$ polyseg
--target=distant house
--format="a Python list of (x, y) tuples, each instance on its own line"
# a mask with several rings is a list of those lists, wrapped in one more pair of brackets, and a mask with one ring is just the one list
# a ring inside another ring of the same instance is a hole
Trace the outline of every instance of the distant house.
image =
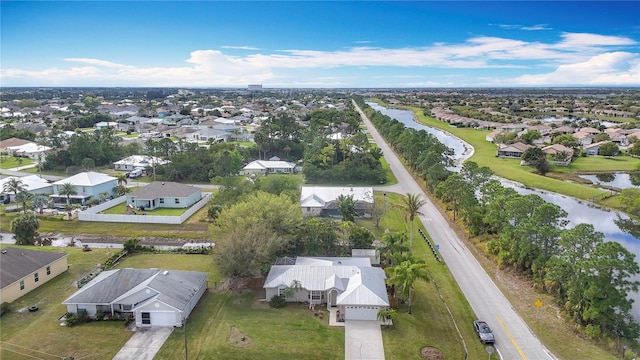
[(127, 268), (107, 271), (103, 272), (61, 303), (67, 306), (67, 312), (76, 314), (84, 309), (89, 317), (94, 317), (99, 313), (114, 315), (128, 316), (132, 315), (135, 319), (136, 326), (141, 327), (159, 326), (164, 327), (180, 327), (188, 317), (206, 290), (208, 273), (202, 272), (156, 269), (136, 269)]
[(11, 193), (3, 193), (3, 185), (12, 179), (17, 179), (21, 180), (24, 187), (25, 191), (34, 195), (41, 194), (47, 195), (52, 193), (52, 189), (53, 187), (51, 183), (37, 175), (28, 175), (30, 176), (18, 177), (7, 177), (0, 180), (0, 204), (6, 200), (13, 201), (15, 194)]
[(94, 127), (97, 130), (108, 129), (106, 128), (117, 129), (118, 127), (118, 122), (107, 122), (103, 121), (95, 124)]
[(600, 142), (594, 143), (586, 146), (584, 147), (587, 156), (594, 156), (599, 154), (599, 149), (602, 144), (606, 143), (610, 141), (602, 141)]
[(69, 183), (75, 186), (76, 194), (68, 196), (71, 204), (86, 205), (87, 201), (92, 198), (98, 198), (102, 192), (109, 195), (113, 195), (113, 190), (117, 185), (117, 178), (102, 173), (94, 172), (83, 172), (73, 176), (54, 182), (51, 198), (56, 204), (66, 204), (67, 200), (67, 196), (59, 193), (64, 184)]
[(26, 157), (35, 160), (41, 160), (45, 158), (47, 154), (53, 149), (47, 146), (41, 145), (31, 142), (25, 144), (16, 146), (9, 146), (5, 149), (9, 155), (17, 157)]
[(573, 157), (574, 153), (573, 149), (560, 144), (553, 144), (542, 148), (542, 151), (548, 155), (555, 155), (560, 153), (564, 153), (566, 155), (564, 159), (558, 159), (551, 161), (556, 165), (563, 166), (567, 166), (571, 161)]
[(591, 144), (593, 143), (594, 135), (593, 133), (578, 131), (580, 132), (573, 133), (572, 136), (579, 141), (582, 146), (586, 146)]
[(157, 157), (145, 155), (133, 155), (115, 162), (114, 163), (115, 169), (118, 170), (130, 171), (140, 167), (145, 168), (155, 165), (164, 165), (170, 162)]
[(191, 206), (202, 198), (202, 192), (200, 188), (194, 186), (171, 182), (162, 182), (156, 181), (133, 192), (126, 195), (126, 203), (137, 209), (141, 209), (152, 210), (158, 208), (186, 208)]
[(498, 148), (496, 157), (511, 158), (521, 158), (524, 153), (527, 149), (533, 146), (518, 142), (513, 144), (507, 145), (503, 145)]
[(303, 186), (301, 190), (301, 197), (300, 204), (303, 215), (308, 216), (341, 216), (337, 201), (340, 195), (348, 196), (352, 196), (356, 206), (355, 209), (358, 216), (370, 216), (374, 201), (373, 187), (307, 187)]
[(296, 165), (292, 163), (284, 161), (260, 160), (255, 160), (246, 165), (242, 170), (242, 174), (260, 174), (264, 175), (271, 174), (286, 174), (295, 172)]
[(13, 137), (5, 140), (1, 140), (0, 143), (0, 153), (5, 153), (9, 154), (9, 147), (14, 147), (21, 146), (27, 144), (34, 143), (31, 141)]
[(386, 277), (384, 271), (377, 267), (372, 267), (368, 257), (353, 258), (345, 257), (298, 257), (293, 265), (272, 265), (264, 285), (267, 301), (275, 296), (283, 294), (286, 289), (296, 283), (301, 287), (284, 300), (288, 302), (306, 302), (312, 305), (326, 304), (330, 308), (337, 308), (340, 314), (340, 320), (377, 320), (379, 311), (388, 308), (389, 302), (385, 282)]
[(0, 302), (12, 302), (17, 299), (35, 289), (68, 269), (67, 258), (67, 253), (62, 253), (27, 249), (23, 248), (7, 247), (0, 251)]

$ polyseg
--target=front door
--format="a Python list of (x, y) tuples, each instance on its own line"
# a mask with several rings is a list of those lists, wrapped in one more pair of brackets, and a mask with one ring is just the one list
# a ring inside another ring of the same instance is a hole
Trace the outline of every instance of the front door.
[(141, 314), (142, 320), (142, 324), (145, 325), (149, 325), (151, 324), (150, 313), (148, 312), (142, 312)]
[(330, 307), (336, 307), (337, 297), (337, 290), (330, 290), (329, 295), (329, 300), (328, 302)]

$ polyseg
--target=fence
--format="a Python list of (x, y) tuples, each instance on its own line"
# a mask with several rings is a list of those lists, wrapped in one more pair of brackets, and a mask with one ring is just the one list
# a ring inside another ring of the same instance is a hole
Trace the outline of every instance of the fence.
[(205, 193), (203, 197), (180, 216), (140, 215), (108, 214), (100, 214), (99, 212), (120, 204), (126, 201), (126, 196), (122, 196), (105, 203), (92, 207), (78, 214), (78, 219), (81, 221), (108, 222), (133, 223), (171, 224), (181, 224), (207, 204), (211, 197), (211, 193)]

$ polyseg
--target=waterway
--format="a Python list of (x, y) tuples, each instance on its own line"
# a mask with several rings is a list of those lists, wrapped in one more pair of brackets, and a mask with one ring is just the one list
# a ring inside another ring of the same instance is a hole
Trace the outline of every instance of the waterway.
[[(559, 194), (535, 189), (526, 188), (521, 184), (504, 179), (499, 179), (503, 185), (513, 188), (520, 194), (537, 194), (546, 201), (558, 205), (567, 212), (568, 226), (572, 227), (581, 223), (588, 223), (593, 225), (595, 230), (603, 233), (606, 240), (618, 242), (635, 255), (637, 262), (640, 258), (640, 239), (622, 231), (615, 221), (619, 218), (625, 219), (629, 218), (626, 214), (594, 207), (583, 201)], [(454, 149), (457, 163), (460, 163), (468, 158), (473, 152), (464, 149), (472, 147), (458, 138), (446, 132), (417, 123), (411, 111), (396, 109), (390, 109), (371, 102), (367, 102), (373, 109), (400, 121), (408, 127), (426, 131), (435, 135), (446, 145)], [(640, 321), (640, 292), (629, 294), (634, 300), (634, 307), (632, 312), (636, 320)], [(640, 275), (634, 279), (640, 280)]]

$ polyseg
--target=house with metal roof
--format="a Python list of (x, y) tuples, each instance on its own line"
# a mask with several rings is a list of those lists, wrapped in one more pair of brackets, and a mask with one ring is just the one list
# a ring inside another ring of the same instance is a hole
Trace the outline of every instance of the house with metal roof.
[(289, 302), (305, 302), (312, 306), (322, 304), (326, 304), (329, 309), (337, 309), (341, 320), (377, 320), (379, 310), (388, 308), (389, 302), (385, 281), (386, 276), (382, 268), (372, 267), (369, 257), (298, 257), (293, 265), (272, 265), (264, 285), (267, 299), (288, 293), (288, 288), (294, 289), (285, 300)]
[(164, 165), (170, 162), (161, 158), (147, 155), (132, 155), (120, 160), (113, 163), (116, 170), (122, 170), (129, 171), (133, 170), (137, 168), (145, 168), (153, 166)]
[(77, 313), (82, 310), (86, 311), (88, 316), (94, 317), (99, 313), (115, 315), (134, 316), (137, 327), (164, 326), (181, 327), (206, 290), (208, 273), (199, 272), (159, 269), (136, 269), (126, 268), (107, 271), (103, 272), (62, 302), (70, 313)]
[(22, 177), (17, 177), (11, 176), (1, 179), (0, 180), (0, 202), (5, 203), (5, 201), (14, 201), (15, 193), (5, 193), (3, 189), (4, 189), (4, 184), (14, 179), (19, 179), (24, 187), (25, 191), (34, 195), (41, 194), (45, 194), (47, 195), (52, 193), (52, 184), (43, 178), (37, 175), (29, 175)]
[(158, 208), (187, 208), (199, 201), (202, 197), (202, 190), (196, 186), (182, 184), (174, 182), (163, 182), (157, 181), (152, 183), (126, 195), (126, 203), (136, 209), (152, 210)]
[(342, 195), (352, 197), (355, 204), (355, 211), (358, 216), (370, 216), (374, 201), (373, 187), (322, 187), (318, 186), (308, 187), (303, 186), (301, 190), (301, 197), (300, 204), (302, 212), (304, 216), (332, 216), (337, 217), (341, 216), (338, 205), (338, 198)]
[(286, 161), (276, 160), (255, 160), (246, 165), (242, 170), (242, 174), (260, 174), (264, 175), (271, 174), (281, 174), (294, 173), (296, 168), (295, 164)]
[(7, 302), (12, 302), (59, 275), (68, 269), (67, 258), (67, 253), (62, 253), (36, 250), (14, 247), (6, 247), (0, 251), (0, 303)]
[(67, 204), (67, 196), (59, 193), (65, 183), (70, 183), (75, 187), (76, 195), (69, 195), (70, 204), (78, 204), (85, 205), (89, 199), (99, 197), (102, 192), (108, 195), (112, 195), (117, 184), (117, 179), (106, 174), (95, 172), (83, 172), (67, 178), (54, 182), (51, 198), (56, 204)]

